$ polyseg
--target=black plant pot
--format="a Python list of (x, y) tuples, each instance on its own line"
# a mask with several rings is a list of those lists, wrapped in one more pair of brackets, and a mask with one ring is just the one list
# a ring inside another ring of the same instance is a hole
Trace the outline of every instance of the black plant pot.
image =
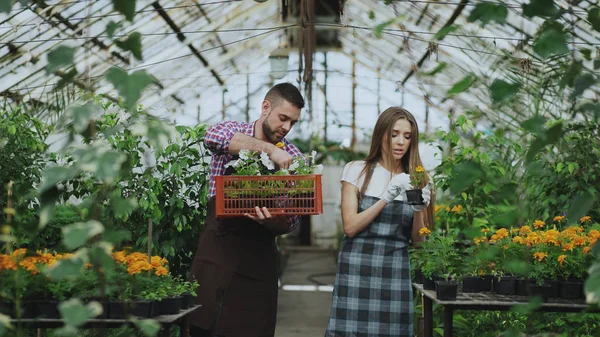
[(422, 189), (415, 189), (411, 190), (407, 190), (406, 193), (407, 197), (407, 201), (409, 205), (423, 205), (424, 201), (422, 195)]
[(160, 315), (169, 315), (178, 314), (180, 310), (181, 298), (179, 297), (174, 297), (172, 298), (167, 298), (160, 301), (159, 306), (159, 311)]
[(480, 278), (479, 285), (479, 291), (483, 292), (487, 292), (492, 290), (493, 276), (491, 275), (484, 275), (484, 276)]
[(456, 300), (458, 288), (458, 283), (454, 281), (435, 281), (435, 286), (437, 300), (441, 300), (448, 301)]
[(560, 281), (556, 280), (547, 280), (546, 279), (545, 284), (549, 284), (551, 286), (550, 295), (551, 298), (557, 298), (561, 297), (561, 293), (560, 286), (561, 285)]
[(153, 301), (141, 300), (137, 300), (131, 303), (130, 304), (129, 309), (129, 313), (134, 316), (142, 318), (147, 318), (152, 317), (151, 314), (152, 307), (153, 303)]
[(584, 281), (562, 281), (560, 287), (560, 293), (562, 298), (567, 299), (584, 299)]
[(415, 283), (422, 284), (423, 282), (423, 278), (424, 278), (421, 270), (416, 268), (414, 276), (414, 281)]
[(109, 301), (108, 304), (108, 318), (111, 319), (123, 319), (127, 316), (126, 315), (127, 312), (125, 302), (117, 301)]
[(551, 292), (551, 286), (548, 284), (544, 284), (540, 285), (536, 284), (530, 284), (530, 288), (531, 296), (540, 296), (544, 302), (547, 302)]
[[(37, 315), (37, 304), (33, 302), (25, 301), (20, 302), (20, 314), (22, 319), (34, 319)], [(3, 303), (4, 309), (0, 309), (1, 310), (5, 310), (9, 316), (13, 318), (17, 318), (16, 306), (15, 303), (9, 302)]]
[(498, 279), (499, 278), (494, 278), (493, 282), (493, 286), (494, 292), (500, 295), (515, 295), (516, 291), (516, 278), (512, 277), (501, 277)]
[(480, 277), (476, 276), (464, 276), (462, 282), (462, 291), (466, 293), (475, 293), (480, 291), (480, 284), (482, 279)]
[(522, 278), (520, 278), (516, 280), (516, 290), (515, 294), (519, 296), (530, 296), (530, 284), (531, 284), (530, 280)]
[(423, 286), (424, 290), (434, 290), (435, 288), (434, 276), (433, 276), (430, 278), (427, 277), (423, 275)]
[(57, 319), (61, 317), (58, 308), (59, 301), (52, 301), (49, 300), (45, 301), (36, 301), (30, 302), (36, 306), (36, 317), (39, 318), (53, 319)]
[(194, 297), (190, 294), (183, 294), (181, 298), (181, 303), (180, 308), (183, 309), (188, 309), (193, 303)]
[(101, 319), (105, 319), (109, 318), (109, 303), (107, 300), (100, 298), (92, 297), (90, 298), (84, 298), (83, 300), (86, 305), (90, 303), (91, 302), (97, 302), (101, 305), (102, 309), (102, 313), (101, 313), (97, 316), (94, 318)]

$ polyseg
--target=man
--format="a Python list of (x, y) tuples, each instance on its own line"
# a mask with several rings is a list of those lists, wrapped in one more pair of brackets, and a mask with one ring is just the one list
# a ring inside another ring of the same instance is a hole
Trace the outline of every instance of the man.
[[(191, 317), (191, 336), (256, 337), (274, 336), (278, 294), (276, 236), (294, 230), (301, 219), (297, 216), (271, 216), (267, 208), (255, 207), (256, 214), (248, 214), (244, 217), (216, 218), (214, 197), (216, 190), (214, 175), (224, 175), (226, 164), (243, 149), (266, 152), (272, 161), (281, 168), (289, 168), (294, 156), (304, 156), (296, 147), (284, 138), (299, 119), (304, 100), (298, 89), (290, 83), (280, 83), (271, 88), (263, 100), (260, 118), (252, 123), (225, 121), (212, 126), (206, 131), (204, 144), (212, 153), (209, 194), (206, 224), (193, 262), (191, 279), (197, 279), (200, 285), (195, 303), (203, 306)], [(281, 141), (285, 146), (279, 149), (276, 144)]]

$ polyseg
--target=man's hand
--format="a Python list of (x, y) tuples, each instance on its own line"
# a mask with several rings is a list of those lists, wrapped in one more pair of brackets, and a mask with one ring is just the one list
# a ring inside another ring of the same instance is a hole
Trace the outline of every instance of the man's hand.
[(257, 222), (272, 231), (276, 234), (282, 234), (287, 232), (289, 228), (285, 217), (281, 216), (272, 216), (266, 207), (261, 207), (255, 206), (256, 215), (252, 215), (248, 213), (245, 213), (245, 216)]
[(280, 169), (288, 169), (289, 167), (292, 163), (293, 157), (287, 152), (281, 149), (277, 148), (276, 147), (269, 156), (272, 161), (278, 165)]

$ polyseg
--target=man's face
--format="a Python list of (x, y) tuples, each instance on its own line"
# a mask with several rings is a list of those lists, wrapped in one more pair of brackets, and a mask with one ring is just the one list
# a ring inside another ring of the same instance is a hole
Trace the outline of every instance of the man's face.
[(300, 114), (300, 109), (294, 106), (287, 101), (283, 100), (277, 105), (273, 107), (271, 103), (265, 100), (263, 103), (262, 110), (263, 116), (262, 129), (265, 136), (270, 142), (274, 144), (282, 140), (289, 132), (293, 126), (298, 121)]

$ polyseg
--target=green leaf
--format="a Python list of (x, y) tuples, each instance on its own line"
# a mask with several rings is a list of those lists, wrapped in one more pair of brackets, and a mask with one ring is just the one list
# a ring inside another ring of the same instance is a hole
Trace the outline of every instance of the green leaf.
[(582, 62), (578, 60), (574, 60), (569, 66), (569, 67), (562, 78), (561, 79), (560, 84), (560, 88), (563, 89), (566, 87), (574, 87), (576, 78), (580, 75), (583, 69), (583, 64)]
[(578, 50), (580, 51), (580, 52), (584, 57), (585, 59), (589, 61), (592, 60), (592, 50), (587, 48), (582, 48)]
[(478, 179), (484, 176), (484, 172), (479, 164), (475, 162), (471, 161), (467, 161), (456, 164), (452, 169), (453, 173), (449, 183), (452, 193), (459, 193), (467, 188), (472, 186)]
[(584, 102), (580, 104), (579, 104), (576, 110), (582, 113), (588, 113), (592, 114), (595, 118), (596, 120), (600, 120), (600, 103), (592, 102)]
[(12, 9), (12, 8), (17, 1), (23, 5), (24, 6), (25, 6), (31, 2), (31, 0), (0, 0), (0, 13), (4, 12), (5, 13), (9, 14)]
[(115, 23), (115, 22), (111, 20), (108, 24), (107, 27), (107, 34), (111, 40), (114, 36), (114, 34), (118, 28), (119, 29), (121, 27), (120, 23)]
[(112, 0), (114, 10), (119, 12), (123, 14), (128, 21), (133, 21), (133, 20), (135, 13), (136, 4), (136, 0)]
[(73, 120), (73, 127), (76, 133), (81, 133), (87, 129), (91, 120), (99, 110), (98, 106), (94, 104), (87, 104), (82, 106), (78, 106), (71, 109), (71, 113)]
[(141, 320), (134, 318), (130, 319), (139, 329), (146, 337), (155, 337), (159, 331), (160, 329), (160, 325), (157, 321), (150, 319), (145, 320)]
[(476, 79), (475, 76), (470, 74), (465, 77), (461, 80), (453, 85), (448, 91), (447, 94), (448, 96), (452, 96), (465, 91), (469, 89), (472, 85)]
[(109, 182), (114, 181), (119, 175), (121, 169), (127, 158), (126, 154), (110, 149), (108, 149), (106, 144), (98, 144), (93, 147), (84, 148), (73, 151), (73, 154), (81, 168), (88, 172), (93, 173), (97, 179), (103, 180)]
[(70, 47), (64, 46), (59, 46), (47, 54), (48, 63), (45, 68), (47, 73), (53, 73), (60, 68), (70, 66), (74, 64), (74, 59), (75, 49)]
[(562, 171), (564, 168), (564, 163), (561, 162), (557, 164), (556, 171), (558, 173), (562, 172)]
[(76, 298), (72, 298), (59, 304), (58, 308), (62, 317), (64, 321), (65, 325), (73, 327), (79, 327), (83, 325), (87, 320), (98, 315), (102, 312), (102, 306), (97, 302), (92, 302), (86, 305), (85, 306), (81, 300)]
[(589, 191), (583, 191), (578, 193), (576, 197), (572, 200), (571, 204), (567, 212), (567, 219), (579, 219), (587, 214), (594, 204), (596, 198)]
[(593, 7), (588, 10), (588, 16), (587, 18), (590, 23), (595, 30), (600, 32), (600, 7)]
[(394, 23), (395, 19), (392, 19), (377, 25), (374, 31), (376, 39), (377, 38), (381, 38), (382, 36), (382, 31), (388, 26)]
[(434, 69), (428, 72), (424, 73), (424, 75), (431, 76), (432, 76), (440, 72), (447, 67), (448, 64), (445, 62), (440, 62)]
[(129, 231), (125, 230), (106, 229), (105, 233), (102, 236), (102, 240), (110, 243), (114, 245), (117, 245), (123, 242), (131, 239), (131, 234)]
[(63, 238), (62, 242), (68, 250), (71, 250), (79, 247), (83, 245), (91, 238), (97, 235), (102, 233), (104, 229), (103, 225), (99, 222), (95, 220), (88, 220), (90, 221), (72, 224), (66, 226), (62, 228)]
[(525, 130), (537, 135), (543, 134), (544, 130), (544, 126), (546, 122), (546, 118), (540, 115), (537, 115), (523, 122), (521, 125)]
[(536, 16), (543, 17), (549, 17), (554, 16), (558, 14), (558, 8), (554, 4), (554, 0), (531, 0), (530, 4), (523, 4), (522, 6), (523, 10), (523, 14), (527, 17), (531, 18)]
[(67, 167), (57, 166), (49, 166), (45, 168), (43, 174), (41, 184), (39, 188), (39, 192), (43, 193), (49, 189), (56, 186), (57, 183), (66, 181), (71, 179), (75, 177), (78, 173), (77, 167), (71, 166)]
[(571, 95), (573, 99), (583, 94), (584, 91), (597, 83), (597, 80), (593, 74), (589, 73), (586, 73), (576, 78), (578, 79), (575, 80), (574, 90)]
[(128, 36), (126, 40), (122, 41), (118, 40), (114, 43), (120, 48), (126, 51), (131, 51), (134, 56), (137, 60), (142, 60), (142, 51), (141, 34), (138, 32), (133, 32)]
[(539, 35), (535, 39), (533, 43), (533, 48), (534, 52), (544, 59), (554, 55), (560, 55), (568, 53), (569, 49), (567, 45), (568, 35), (564, 29), (563, 25), (555, 21), (551, 21), (543, 25), (543, 27)]
[(75, 257), (70, 258), (57, 261), (52, 267), (47, 270), (47, 274), (53, 279), (57, 280), (68, 279), (73, 279), (79, 277), (83, 273), (84, 269), (84, 261), (79, 258)]
[(501, 4), (489, 2), (480, 2), (482, 3), (477, 3), (475, 7), (471, 12), (467, 20), (470, 22), (480, 21), (482, 26), (484, 26), (493, 20), (499, 24), (503, 24), (506, 22), (506, 18), (508, 14), (508, 9), (505, 4)]
[(459, 29), (460, 27), (460, 25), (449, 25), (451, 26), (447, 26), (438, 31), (434, 36), (435, 39), (438, 40), (443, 40), (448, 34), (453, 32)]
[(125, 199), (119, 196), (111, 199), (111, 204), (115, 213), (115, 216), (120, 217), (124, 216), (129, 215), (138, 207), (138, 203), (135, 198), (131, 198)]
[(106, 79), (111, 82), (118, 91), (120, 95), (124, 98), (124, 104), (126, 109), (134, 112), (136, 103), (141, 96), (142, 91), (149, 85), (156, 82), (154, 78), (149, 75), (145, 70), (140, 70), (128, 75), (124, 70), (114, 67), (107, 72)]
[(521, 87), (521, 82), (511, 83), (507, 82), (500, 79), (495, 79), (490, 88), (491, 98), (493, 103), (495, 104), (506, 101), (511, 98), (516, 94), (517, 94)]
[(563, 128), (562, 124), (558, 124), (553, 126), (545, 132), (538, 135), (532, 142), (527, 153), (526, 158), (527, 163), (530, 163), (541, 150), (547, 146), (556, 143), (561, 137)]
[(584, 285), (584, 290), (586, 297), (586, 302), (589, 304), (600, 304), (600, 262), (596, 261), (594, 265), (590, 269), (590, 274)]
[(54, 92), (58, 92), (59, 91), (69, 84), (73, 82), (73, 80), (78, 73), (76, 68), (71, 68), (68, 72), (64, 73), (57, 74), (60, 78), (60, 79), (55, 86), (52, 91)]

